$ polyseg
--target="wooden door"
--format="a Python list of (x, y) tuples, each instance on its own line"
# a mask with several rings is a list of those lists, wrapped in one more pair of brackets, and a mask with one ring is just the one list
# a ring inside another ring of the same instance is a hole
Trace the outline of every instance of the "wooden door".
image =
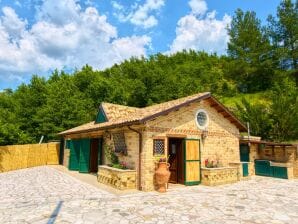
[(170, 165), (169, 170), (171, 173), (169, 182), (173, 183), (177, 183), (177, 146), (175, 141), (173, 140), (175, 139), (169, 139), (169, 150), (168, 155), (169, 153), (169, 159), (168, 161)]
[(97, 172), (98, 168), (98, 157), (99, 139), (91, 139), (91, 143), (90, 156), (90, 172)]
[(200, 183), (201, 179), (201, 173), (200, 167), (201, 169), (200, 152), (200, 141), (197, 139), (185, 139), (184, 150), (185, 177), (185, 185), (196, 185)]
[(69, 170), (79, 170), (80, 151), (80, 141), (78, 140), (68, 140), (68, 146), (70, 150), (69, 161)]
[(183, 145), (183, 139), (181, 138), (170, 138), (169, 141), (169, 145), (168, 149), (169, 159), (170, 168), (169, 169), (171, 173), (170, 180), (171, 183), (177, 183), (184, 184), (184, 153), (182, 145)]
[(245, 162), (249, 162), (249, 146), (246, 144), (240, 144), (240, 161)]
[[(240, 144), (240, 161), (243, 162), (249, 162), (249, 152), (250, 152), (248, 144)], [(248, 163), (242, 163), (242, 168), (243, 176), (245, 177), (249, 175)]]
[(102, 149), (103, 139), (101, 138), (97, 139), (99, 140), (98, 147), (98, 159), (97, 166), (100, 165), (104, 164), (103, 163), (103, 156)]
[(184, 174), (185, 173), (184, 170), (184, 156), (183, 143), (183, 139), (179, 139), (178, 149), (177, 156), (177, 175), (178, 183), (183, 184), (184, 184), (185, 179)]
[(81, 139), (80, 144), (80, 153), (79, 168), (79, 172), (83, 173), (87, 173), (89, 172), (90, 156), (90, 139)]

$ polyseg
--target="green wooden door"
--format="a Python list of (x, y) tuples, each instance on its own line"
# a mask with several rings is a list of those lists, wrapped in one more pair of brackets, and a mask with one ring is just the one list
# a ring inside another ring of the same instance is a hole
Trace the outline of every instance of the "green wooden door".
[(249, 172), (248, 174), (248, 163), (242, 163), (242, 165), (243, 177), (244, 177), (248, 176)]
[(201, 176), (200, 149), (200, 141), (197, 139), (185, 139), (184, 146), (184, 175), (185, 185), (196, 185), (200, 183), (201, 181)]
[(89, 172), (90, 158), (90, 139), (81, 139), (80, 142), (80, 151), (79, 168), (79, 172), (82, 173), (87, 173)]
[[(246, 144), (240, 144), (240, 161), (243, 162), (249, 162), (249, 146)], [(243, 177), (248, 176), (248, 164), (246, 163), (242, 163), (242, 167)]]
[(243, 162), (249, 162), (249, 146), (246, 144), (240, 144), (240, 161)]
[(80, 141), (78, 140), (68, 140), (68, 142), (67, 146), (70, 150), (69, 161), (69, 170), (79, 170), (80, 151)]
[(255, 173), (256, 175), (267, 176), (273, 176), (272, 171), (272, 167), (270, 166), (270, 162), (266, 160), (255, 160)]
[(288, 177), (287, 172), (287, 168), (285, 167), (281, 167), (273, 166), (272, 169), (273, 177), (287, 179)]

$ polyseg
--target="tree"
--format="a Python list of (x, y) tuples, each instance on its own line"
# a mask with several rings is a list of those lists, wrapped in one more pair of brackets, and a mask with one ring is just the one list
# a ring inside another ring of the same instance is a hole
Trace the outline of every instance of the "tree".
[(24, 131), (28, 135), (31, 137), (31, 141), (27, 143), (38, 142), (41, 136), (36, 131), (40, 125), (40, 122), (36, 119), (36, 115), (40, 107), (42, 107), (46, 102), (47, 91), (46, 82), (45, 78), (34, 75), (31, 79), (30, 83), (27, 85), (23, 84), (18, 87), (13, 96), (16, 104), (15, 111), (16, 121), (19, 125), (20, 129)]
[(93, 108), (92, 100), (84, 96), (84, 95), (74, 83), (73, 76), (65, 74), (61, 74), (61, 76), (54, 82), (48, 84), (47, 86), (48, 92), (46, 98), (46, 103), (41, 106), (38, 111), (36, 116), (36, 120), (40, 124), (36, 130), (38, 136), (44, 135), (47, 140), (52, 139), (56, 139), (58, 133), (64, 130), (77, 126), (95, 119), (95, 116)]
[(281, 69), (288, 70), (292, 70), (296, 80), (296, 84), (298, 87), (298, 48), (298, 1), (294, 3), (290, 0), (283, 0), (280, 4), (277, 9), (277, 13), (276, 18), (271, 15), (268, 18), (268, 33), (271, 39), (271, 41), (274, 47), (274, 58), (277, 64)]
[(0, 93), (0, 145), (7, 145), (17, 143), (24, 143), (32, 141), (32, 138), (20, 128), (16, 114), (16, 103), (13, 96), (13, 91), (9, 89), (5, 90), (3, 91), (5, 92)]
[(273, 139), (278, 141), (293, 140), (297, 138), (298, 134), (298, 89), (292, 81), (286, 79), (281, 83), (275, 83), (273, 90), (271, 94), (272, 103), (271, 108), (271, 117), (273, 122), (273, 126), (271, 130), (271, 135)]
[(242, 100), (242, 104), (238, 104), (236, 105), (238, 110), (238, 115), (243, 122), (249, 122), (250, 126), (250, 130), (251, 134), (256, 136), (260, 136), (265, 139), (270, 139), (270, 131), (272, 128), (272, 121), (270, 117), (270, 109), (269, 107), (265, 105), (260, 103), (255, 103), (255, 104), (248, 102), (244, 97)]
[(272, 82), (274, 73), (272, 67), (272, 62), (269, 55), (271, 49), (269, 40), (264, 29), (260, 24), (260, 20), (256, 17), (256, 13), (251, 11), (244, 12), (238, 8), (232, 20), (231, 25), (228, 29), (228, 33), (230, 37), (230, 40), (228, 44), (228, 54), (232, 60), (231, 72), (233, 77), (237, 79), (240, 91), (245, 92), (251, 92), (258, 91), (262, 89), (268, 89)]

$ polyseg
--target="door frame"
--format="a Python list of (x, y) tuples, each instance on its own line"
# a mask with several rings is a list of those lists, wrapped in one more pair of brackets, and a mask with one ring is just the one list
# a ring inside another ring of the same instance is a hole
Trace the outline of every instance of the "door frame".
[[(174, 139), (179, 139), (180, 142), (181, 140), (181, 148), (182, 152), (180, 152), (184, 157), (184, 139), (186, 138), (182, 137), (173, 137), (169, 136), (168, 138), (167, 136), (167, 157), (169, 157), (170, 153), (170, 140), (172, 139), (176, 140)], [(171, 183), (176, 184), (184, 184), (185, 182), (185, 170), (183, 170), (182, 174), (183, 176), (183, 182), (179, 182), (178, 173), (178, 162), (177, 160), (177, 164), (176, 171), (177, 179), (176, 183), (171, 182)], [(181, 161), (181, 165), (184, 167), (182, 168), (185, 169), (184, 158), (179, 158), (183, 161)], [(176, 151), (176, 157), (178, 161), (178, 155), (181, 155), (177, 152), (179, 151)]]
[[(200, 184), (202, 180), (201, 165), (201, 146), (202, 148), (201, 142), (201, 138), (184, 138), (183, 141), (184, 158), (184, 185), (189, 186), (196, 185)], [(186, 181), (186, 162), (191, 162), (193, 161), (199, 161), (199, 166), (200, 180), (198, 181)], [(199, 141), (199, 160), (186, 160), (186, 142), (187, 140), (198, 141)]]

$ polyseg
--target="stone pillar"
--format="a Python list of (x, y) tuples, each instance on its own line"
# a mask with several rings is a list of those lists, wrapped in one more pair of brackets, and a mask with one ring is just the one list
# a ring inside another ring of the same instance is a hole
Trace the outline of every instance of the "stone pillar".
[(70, 150), (66, 148), (64, 150), (63, 165), (64, 166), (67, 168), (69, 167), (69, 160)]

